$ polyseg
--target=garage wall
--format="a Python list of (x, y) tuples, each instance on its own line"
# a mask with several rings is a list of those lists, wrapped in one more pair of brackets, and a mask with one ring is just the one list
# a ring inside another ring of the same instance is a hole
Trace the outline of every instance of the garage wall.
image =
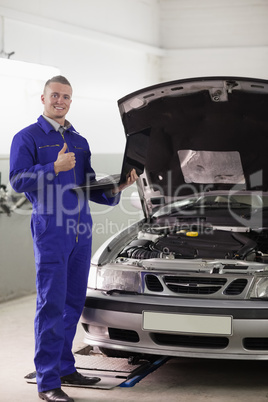
[(160, 80), (165, 81), (196, 76), (225, 75), (233, 75), (264, 78), (268, 79), (268, 0), (161, 0), (160, 5), (160, 46), (166, 49), (166, 55), (162, 59)]
[[(46, 0), (0, 0), (0, 43), (5, 53), (15, 52), (11, 59), (54, 66), (71, 81), (74, 91), (72, 106), (68, 118), (74, 125), (76, 129), (88, 139), (93, 156), (92, 160), (95, 170), (102, 174), (116, 173), (120, 171), (125, 138), (116, 101), (130, 92), (159, 81), (159, 57), (163, 52), (158, 48), (159, 8), (158, 0), (60, 0), (56, 1)], [(0, 213), (0, 302), (25, 295), (35, 291), (35, 272), (30, 231), (30, 216), (14, 213), (8, 218), (4, 213)], [(140, 217), (140, 212), (132, 207), (129, 200), (131, 192), (136, 189), (134, 185), (131, 190), (124, 191), (122, 203), (113, 209), (91, 204), (94, 223), (93, 250), (97, 249), (105, 239)], [(0, 164), (3, 185), (8, 183), (8, 152), (13, 132), (9, 136), (3, 126), (1, 127)], [(9, 123), (14, 129), (14, 133), (19, 129), (16, 125), (16, 115), (21, 106), (21, 100), (15, 85), (9, 89), (13, 94), (12, 101), (6, 102), (7, 107), (5, 113), (10, 113)], [(28, 100), (29, 109), (23, 125), (31, 124), (42, 112), (42, 104), (38, 113)], [(35, 97), (39, 101), (44, 82), (40, 82), (40, 89), (35, 85), (31, 100)]]

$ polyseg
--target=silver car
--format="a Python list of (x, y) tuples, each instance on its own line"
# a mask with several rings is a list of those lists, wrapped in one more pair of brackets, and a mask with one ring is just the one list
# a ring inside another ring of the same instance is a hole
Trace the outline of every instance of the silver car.
[(182, 80), (160, 84), (135, 92), (118, 101), (119, 108), (127, 139), (123, 170), (134, 167), (140, 176), (137, 184), (144, 215), (143, 219), (115, 235), (98, 250), (92, 260), (86, 301), (82, 316), (82, 323), (85, 333), (85, 342), (100, 349), (110, 356), (119, 356), (135, 354), (236, 359), (268, 359), (268, 165), (268, 118), (268, 81), (257, 79), (233, 77), (208, 77)]

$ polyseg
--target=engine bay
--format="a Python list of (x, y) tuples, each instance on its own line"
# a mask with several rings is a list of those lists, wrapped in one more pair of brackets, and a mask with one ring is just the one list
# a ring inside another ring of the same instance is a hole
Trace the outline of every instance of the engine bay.
[(124, 258), (139, 259), (137, 260), (156, 258), (189, 259), (228, 259), (252, 261), (263, 263), (268, 262), (268, 244), (267, 231), (256, 232), (251, 230), (242, 232), (229, 230), (215, 230), (211, 228), (197, 227), (191, 230), (183, 229), (183, 230), (151, 229), (141, 230), (138, 234), (120, 253), (118, 257)]

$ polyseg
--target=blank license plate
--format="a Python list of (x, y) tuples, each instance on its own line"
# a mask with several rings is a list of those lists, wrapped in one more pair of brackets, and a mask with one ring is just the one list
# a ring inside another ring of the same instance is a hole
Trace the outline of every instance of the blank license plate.
[(191, 314), (163, 313), (157, 312), (143, 311), (143, 330), (152, 331), (163, 331), (185, 333), (216, 335), (232, 335), (232, 317), (230, 316), (195, 315)]

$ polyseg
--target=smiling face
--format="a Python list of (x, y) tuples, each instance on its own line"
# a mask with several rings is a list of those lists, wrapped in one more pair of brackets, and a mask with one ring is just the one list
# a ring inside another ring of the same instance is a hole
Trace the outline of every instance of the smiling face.
[(71, 86), (63, 84), (56, 82), (52, 82), (44, 88), (44, 92), (41, 96), (41, 100), (44, 106), (44, 115), (54, 120), (60, 124), (64, 126), (65, 117), (69, 110), (72, 101), (71, 96), (72, 98), (72, 90)]

